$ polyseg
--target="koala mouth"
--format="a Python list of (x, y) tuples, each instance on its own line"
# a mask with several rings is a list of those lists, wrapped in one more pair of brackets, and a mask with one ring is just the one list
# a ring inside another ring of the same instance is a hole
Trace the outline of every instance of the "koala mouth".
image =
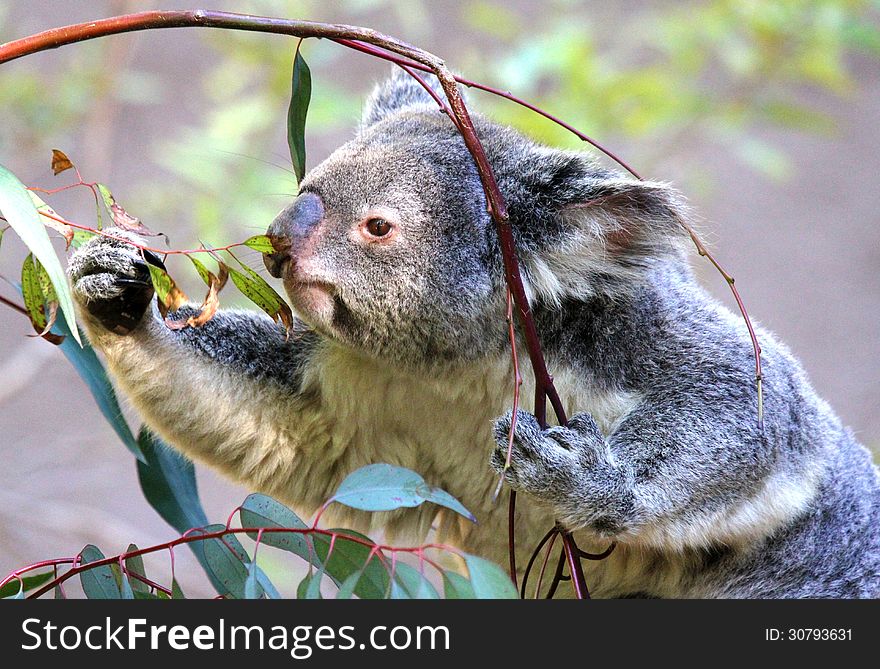
[(300, 278), (286, 274), (285, 288), (294, 308), (306, 321), (310, 321), (314, 324), (328, 326), (332, 324), (335, 305), (335, 300), (337, 292), (335, 286), (326, 282)]

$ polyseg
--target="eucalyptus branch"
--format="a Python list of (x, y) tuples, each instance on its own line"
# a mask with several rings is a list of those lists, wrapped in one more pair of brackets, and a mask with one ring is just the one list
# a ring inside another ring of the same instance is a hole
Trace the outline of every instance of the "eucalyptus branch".
[[(262, 527), (225, 528), (214, 532), (207, 532), (200, 528), (193, 528), (174, 540), (145, 548), (133, 550), (83, 564), (79, 556), (46, 560), (13, 571), (0, 581), (0, 588), (30, 572), (50, 566), (71, 565), (70, 569), (54, 578), (29, 595), (29, 599), (36, 599), (54, 588), (58, 587), (70, 578), (85, 571), (104, 566), (118, 565), (123, 560), (164, 551), (172, 552), (175, 546), (216, 539), (222, 542), (225, 537), (237, 534), (257, 535), (260, 540), (266, 534), (319, 535), (328, 537), (331, 544), (324, 562), (329, 562), (334, 544), (339, 538), (371, 548), (367, 564), (374, 556), (388, 566), (386, 552), (391, 555), (392, 565), (397, 553), (407, 553), (416, 555), (420, 561), (430, 565), (442, 574), (444, 570), (438, 562), (426, 556), (425, 551), (433, 549), (447, 552), (456, 555), (462, 555), (457, 548), (441, 543), (428, 543), (417, 546), (398, 547), (385, 544), (377, 544), (339, 530), (327, 530), (312, 526), (304, 528)], [(148, 585), (164, 591), (168, 589), (145, 578), (137, 578)]]

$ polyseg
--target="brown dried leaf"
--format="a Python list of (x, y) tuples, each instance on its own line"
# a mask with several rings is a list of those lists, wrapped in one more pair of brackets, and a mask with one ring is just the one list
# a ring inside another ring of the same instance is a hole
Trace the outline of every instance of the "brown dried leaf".
[(219, 268), (217, 276), (211, 272), (207, 271), (207, 277), (209, 284), (208, 292), (201, 306), (200, 313), (196, 316), (192, 316), (184, 321), (175, 321), (166, 319), (166, 325), (172, 329), (181, 329), (185, 327), (201, 327), (212, 319), (216, 313), (219, 307), (219, 293), (225, 285), (229, 276), (229, 271), (227, 266), (223, 263), (218, 261)]
[(57, 149), (52, 149), (52, 156), (51, 167), (55, 176), (65, 171), (74, 168), (74, 165), (65, 153)]

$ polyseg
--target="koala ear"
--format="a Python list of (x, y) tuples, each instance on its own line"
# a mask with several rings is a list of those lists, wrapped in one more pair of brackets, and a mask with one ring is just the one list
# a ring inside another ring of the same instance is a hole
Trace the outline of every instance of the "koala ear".
[[(395, 67), (390, 77), (385, 81), (377, 85), (366, 101), (362, 117), (361, 128), (365, 129), (395, 113), (407, 109), (437, 110), (437, 103), (423, 87), (420, 83), (399, 67)], [(418, 73), (438, 95), (442, 99), (446, 98), (438, 79), (434, 75), (426, 73)]]
[(531, 220), (513, 220), (523, 252), (523, 268), (533, 297), (557, 303), (566, 297), (581, 299), (600, 293), (618, 293), (644, 281), (651, 264), (682, 260), (688, 234), (683, 224), (687, 216), (686, 206), (678, 193), (665, 183), (643, 181), (598, 168), (594, 162), (583, 154), (534, 147), (534, 153), (523, 184), (533, 203), (521, 209)]

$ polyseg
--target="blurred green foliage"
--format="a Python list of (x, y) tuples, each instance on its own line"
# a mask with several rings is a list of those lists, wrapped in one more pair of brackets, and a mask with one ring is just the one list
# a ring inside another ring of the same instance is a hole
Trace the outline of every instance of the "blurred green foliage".
[[(456, 4), (365, 0), (345, 2), (252, 0), (210, 3), (219, 9), (280, 16), (296, 17), (371, 25), (437, 52), (468, 77), (506, 89), (541, 106), (603, 142), (625, 149), (625, 158), (648, 174), (662, 173), (667, 155), (686, 167), (689, 146), (710, 142), (770, 177), (784, 178), (792, 169), (781, 150), (757, 130), (775, 126), (799, 133), (834, 133), (835, 119), (824, 111), (829, 100), (858, 93), (857, 66), (876, 63), (880, 55), (879, 2), (868, 0), (711, 0), (703, 2), (589, 3), (561, 0), (539, 3), (480, 0)], [(294, 42), (262, 35), (206, 31), (191, 38), (203, 41), (208, 63), (190, 94), (199, 111), (196, 120), (153, 137), (149, 159), (162, 170), (144, 169), (127, 205), (148, 221), (161, 220), (168, 230), (188, 223), (198, 238), (213, 242), (260, 232), (296, 189), (283, 136)], [(46, 138), (74, 134), (99, 104), (153, 104), (159, 114), (178, 91), (168, 74), (144, 72), (122, 62), (110, 76), (105, 67), (106, 41), (99, 50), (68, 46), (63, 68), (47, 77), (34, 69), (18, 68), (0, 75), (0, 99), (4, 99), (6, 126), (0, 136), (0, 153), (8, 153), (12, 141), (18, 149), (47, 151)], [(363, 57), (326, 42), (307, 41), (302, 50), (313, 71), (314, 89), (307, 130), (309, 140), (350, 135), (371, 80), (353, 87), (344, 74), (348, 63)], [(475, 91), (470, 97), (480, 109), (549, 143), (578, 147), (579, 141), (562, 129), (508, 102)], [(0, 41), (12, 37), (12, 28), (4, 18), (4, 2), (0, 0)]]

